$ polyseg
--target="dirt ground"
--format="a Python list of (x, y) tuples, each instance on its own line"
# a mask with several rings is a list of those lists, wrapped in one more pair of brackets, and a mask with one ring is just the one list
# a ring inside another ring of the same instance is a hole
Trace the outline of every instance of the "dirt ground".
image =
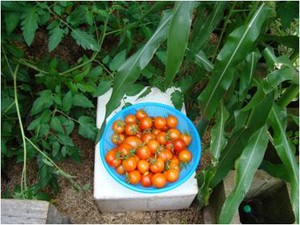
[[(60, 191), (51, 201), (57, 208), (61, 212), (65, 215), (71, 218), (72, 223), (84, 224), (107, 223), (105, 224), (116, 223), (120, 224), (137, 223), (143, 224), (147, 223), (156, 224), (178, 223), (198, 224), (203, 223), (202, 211), (198, 209), (196, 199), (193, 203), (190, 208), (181, 210), (160, 211), (148, 212), (136, 212), (114, 213), (102, 213), (97, 207), (93, 199), (94, 157), (95, 146), (93, 142), (83, 138), (76, 133), (78, 132), (73, 132), (72, 137), (75, 143), (82, 151), (82, 163), (78, 164), (71, 160), (67, 160), (58, 164), (62, 169), (76, 177), (76, 181), (81, 186), (89, 184), (90, 188), (86, 191), (75, 191), (70, 183), (66, 179), (62, 178), (59, 179), (59, 183)], [(21, 177), (22, 164), (11, 163), (8, 168), (7, 174), (10, 179), (8, 182), (1, 179), (2, 182), (1, 187), (2, 192), (7, 189), (12, 191), (15, 185), (19, 184)], [(27, 175), (29, 184), (35, 182), (36, 178), (34, 172), (36, 169), (34, 163), (29, 163), (27, 169), (28, 173)], [(210, 157), (207, 151), (203, 151), (199, 170), (210, 162)], [(207, 143), (208, 139), (204, 135), (202, 143)]]

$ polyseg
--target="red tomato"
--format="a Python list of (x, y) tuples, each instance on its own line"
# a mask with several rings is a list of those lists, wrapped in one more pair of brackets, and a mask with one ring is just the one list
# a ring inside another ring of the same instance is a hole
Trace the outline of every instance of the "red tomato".
[(155, 129), (152, 131), (152, 133), (155, 137), (156, 136), (161, 132), (161, 130)]
[(183, 133), (180, 138), (184, 141), (186, 147), (188, 147), (190, 144), (192, 140), (192, 137), (187, 133)]
[(159, 173), (163, 171), (164, 169), (164, 161), (162, 159), (158, 158), (150, 165), (150, 171), (154, 173)]
[(135, 170), (128, 173), (128, 180), (130, 184), (137, 184), (139, 183), (141, 179), (141, 175), (139, 171), (137, 170)]
[(170, 150), (173, 151), (174, 147), (172, 142), (170, 141), (169, 141), (165, 144), (165, 148)]
[(160, 132), (156, 137), (156, 139), (161, 145), (165, 145), (167, 142), (167, 134), (164, 132)]
[(125, 134), (129, 136), (134, 135), (135, 135), (139, 132), (139, 128), (137, 124), (135, 123), (129, 123), (125, 125)]
[(120, 156), (123, 157), (129, 154), (131, 149), (133, 148), (132, 146), (128, 144), (123, 142), (117, 149), (118, 152), (120, 152)]
[(192, 154), (189, 150), (185, 149), (186, 150), (183, 150), (180, 152), (178, 157), (181, 162), (190, 162), (192, 158)]
[(130, 136), (126, 138), (124, 138), (126, 139), (122, 142), (128, 144), (131, 146), (133, 147), (131, 148), (135, 148), (137, 147), (143, 143), (141, 139), (135, 136)]
[(156, 117), (155, 116), (154, 122), (154, 126), (156, 129), (160, 129), (161, 130), (165, 128), (167, 123), (166, 124), (166, 119), (160, 116)]
[(154, 174), (149, 172), (147, 173), (142, 175), (141, 180), (141, 182), (140, 180), (142, 186), (147, 187), (148, 187), (152, 186), (152, 182), (151, 179), (153, 175)]
[(138, 120), (142, 120), (140, 119), (144, 118), (148, 117), (148, 114), (142, 109), (141, 109), (137, 111), (136, 113), (136, 117)]
[(165, 172), (164, 174), (168, 182), (174, 182), (178, 180), (179, 178), (179, 170), (174, 169), (170, 169), (166, 171)]
[(158, 155), (158, 157), (162, 159), (164, 161), (171, 160), (173, 157), (173, 155), (171, 151), (167, 149), (163, 149)]
[(153, 134), (149, 133), (145, 133), (142, 137), (142, 141), (147, 144), (148, 144), (149, 141), (156, 138), (155, 137)]
[(167, 124), (168, 127), (171, 128), (176, 128), (176, 127), (178, 124), (178, 120), (175, 116), (171, 115), (169, 115), (166, 120)]
[(124, 131), (125, 123), (121, 120), (117, 120), (113, 123), (112, 128), (113, 129), (115, 133), (123, 133)]
[(119, 166), (115, 168), (116, 172), (121, 175), (125, 174), (125, 170), (122, 164), (120, 165)]
[(146, 160), (139, 160), (138, 165), (137, 163), (137, 167), (140, 173), (143, 174), (147, 173), (149, 171), (150, 165)]
[(171, 129), (167, 132), (167, 136), (169, 140), (173, 140), (172, 141), (180, 138), (181, 134), (181, 132), (177, 129), (173, 128)]
[(150, 129), (151, 128), (153, 123), (151, 118), (147, 117), (143, 118), (140, 119), (140, 123), (139, 125), (142, 130)]
[(166, 185), (167, 181), (166, 177), (161, 173), (158, 173), (154, 174), (151, 180), (153, 184), (156, 188), (162, 188)]
[(137, 119), (135, 115), (130, 114), (126, 116), (124, 121), (126, 122), (124, 123), (136, 123), (137, 121)]
[(135, 158), (134, 157), (131, 157), (122, 161), (124, 162), (122, 164), (125, 170), (125, 171), (129, 172), (135, 170), (137, 166), (137, 162)]
[(183, 140), (179, 139), (178, 139), (173, 142), (174, 148), (176, 154), (180, 154), (178, 153), (185, 149), (185, 144)]
[(119, 157), (118, 159), (116, 153), (117, 153), (116, 149), (111, 149), (113, 150), (108, 151), (105, 156), (105, 159), (109, 166), (113, 167), (117, 167), (118, 166), (122, 163), (122, 161)]
[(151, 154), (151, 151), (148, 146), (141, 146), (143, 147), (139, 147), (136, 152), (137, 156), (141, 159), (145, 159), (143, 160), (150, 158)]
[(150, 140), (147, 145), (149, 148), (152, 154), (155, 154), (158, 149), (160, 145), (158, 141), (156, 140)]
[(121, 133), (120, 134), (116, 133), (112, 135), (111, 140), (115, 145), (119, 145), (124, 141), (125, 137), (125, 135)]

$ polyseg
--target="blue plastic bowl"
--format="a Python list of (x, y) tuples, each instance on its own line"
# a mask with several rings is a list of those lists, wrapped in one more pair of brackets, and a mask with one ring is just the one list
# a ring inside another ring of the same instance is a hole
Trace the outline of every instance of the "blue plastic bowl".
[[(100, 150), (101, 158), (106, 169), (111, 176), (118, 182), (124, 186), (132, 190), (142, 193), (161, 193), (175, 188), (179, 186), (189, 179), (197, 168), (201, 157), (201, 144), (200, 137), (195, 127), (188, 117), (176, 109), (167, 105), (156, 103), (146, 102), (148, 103), (141, 103), (130, 106), (122, 110), (112, 117), (108, 123), (104, 131), (100, 144)], [(192, 137), (192, 142), (188, 148), (192, 154), (192, 159), (186, 168), (184, 168), (181, 170), (179, 179), (173, 183), (169, 183), (163, 188), (158, 189), (154, 187), (144, 187), (140, 184), (134, 185), (127, 183), (124, 175), (120, 175), (116, 173), (115, 169), (111, 167), (106, 163), (105, 158), (106, 153), (110, 150), (116, 146), (111, 142), (111, 137), (113, 133), (112, 126), (113, 122), (119, 119), (124, 120), (128, 114), (135, 114), (138, 109), (144, 109), (149, 115), (154, 117), (159, 116), (167, 117), (169, 113), (177, 117), (179, 122), (177, 128), (182, 132), (187, 131)]]

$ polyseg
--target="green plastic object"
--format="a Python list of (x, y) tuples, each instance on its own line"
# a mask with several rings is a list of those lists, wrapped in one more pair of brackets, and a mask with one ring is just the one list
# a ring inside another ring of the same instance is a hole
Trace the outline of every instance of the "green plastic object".
[(249, 213), (252, 211), (251, 206), (249, 205), (244, 205), (243, 210), (244, 212)]

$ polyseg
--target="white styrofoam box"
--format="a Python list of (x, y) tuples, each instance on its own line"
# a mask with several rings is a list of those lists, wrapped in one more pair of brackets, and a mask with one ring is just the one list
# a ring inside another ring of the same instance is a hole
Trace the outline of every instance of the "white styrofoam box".
[[(101, 143), (98, 143), (95, 148), (94, 184), (94, 199), (99, 209), (103, 212), (113, 212), (136, 211), (146, 211), (169, 210), (181, 209), (188, 208), (191, 204), (198, 192), (197, 181), (194, 177), (195, 173), (188, 180), (178, 187), (166, 192), (154, 194), (141, 193), (128, 189), (113, 179), (105, 168), (101, 159), (99, 147)], [(126, 100), (122, 101), (120, 106), (107, 118), (107, 122), (114, 115), (121, 110), (125, 103), (126, 102), (133, 104), (144, 102), (157, 102), (172, 106), (173, 105), (170, 99), (171, 94), (178, 89), (174, 88), (170, 88), (164, 93), (157, 88), (151, 88), (151, 92), (147, 96), (138, 99), (139, 94), (135, 96), (127, 96)], [(97, 127), (100, 128), (105, 117), (106, 103), (108, 102), (112, 92), (112, 89), (111, 89), (103, 95), (98, 97), (97, 110)], [(186, 113), (184, 105), (181, 110), (184, 114)], [(145, 88), (141, 93), (145, 92)]]

